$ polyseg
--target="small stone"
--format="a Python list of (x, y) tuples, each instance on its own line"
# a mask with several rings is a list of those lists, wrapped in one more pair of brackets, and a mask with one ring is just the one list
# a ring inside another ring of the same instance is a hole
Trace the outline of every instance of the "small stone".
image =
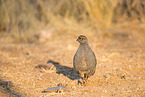
[(120, 79), (126, 79), (125, 75), (120, 77), (122, 78)]
[(2, 86), (6, 88), (12, 87), (13, 85), (11, 81), (1, 81), (0, 84), (0, 86)]
[(56, 67), (51, 63), (44, 63), (40, 64), (38, 64), (38, 65), (34, 67), (36, 68), (42, 68), (46, 70), (56, 70)]
[(59, 93), (62, 92), (68, 88), (65, 86), (56, 86), (58, 87), (53, 87), (45, 89), (43, 89), (45, 90), (41, 92), (43, 93), (48, 93), (55, 92)]

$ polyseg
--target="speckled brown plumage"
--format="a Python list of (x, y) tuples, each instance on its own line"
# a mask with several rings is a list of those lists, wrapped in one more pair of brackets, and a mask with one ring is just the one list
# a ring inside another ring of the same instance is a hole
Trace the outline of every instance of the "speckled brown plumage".
[(88, 43), (88, 39), (83, 35), (80, 35), (77, 40), (80, 44), (78, 49), (75, 55), (74, 56), (73, 62), (74, 68), (78, 74), (82, 77), (84, 78), (82, 79), (87, 78), (91, 76), (94, 75), (96, 69), (96, 65), (97, 63), (96, 58), (94, 53), (90, 47)]

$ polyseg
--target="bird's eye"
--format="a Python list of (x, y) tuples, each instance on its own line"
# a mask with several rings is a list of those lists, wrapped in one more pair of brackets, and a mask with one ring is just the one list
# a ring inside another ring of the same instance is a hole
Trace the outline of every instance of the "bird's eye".
[(83, 38), (82, 39), (83, 41)]
[(80, 37), (79, 39), (81, 39)]

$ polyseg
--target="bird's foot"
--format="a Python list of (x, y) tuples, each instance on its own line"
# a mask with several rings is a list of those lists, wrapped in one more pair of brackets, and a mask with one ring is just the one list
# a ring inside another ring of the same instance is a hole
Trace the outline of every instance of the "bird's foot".
[(78, 84), (82, 86), (86, 86), (86, 80), (79, 79), (78, 82)]
[(84, 80), (82, 84), (82, 86), (86, 86), (86, 81)]

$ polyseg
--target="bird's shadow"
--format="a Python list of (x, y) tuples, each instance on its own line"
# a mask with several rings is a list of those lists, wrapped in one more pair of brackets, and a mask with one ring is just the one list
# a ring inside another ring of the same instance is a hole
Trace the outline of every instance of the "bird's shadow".
[(56, 68), (56, 73), (58, 74), (62, 74), (72, 80), (80, 79), (81, 78), (76, 72), (74, 68), (69, 67), (61, 65), (59, 62), (56, 62), (52, 60), (48, 60), (47, 63), (52, 63)]

